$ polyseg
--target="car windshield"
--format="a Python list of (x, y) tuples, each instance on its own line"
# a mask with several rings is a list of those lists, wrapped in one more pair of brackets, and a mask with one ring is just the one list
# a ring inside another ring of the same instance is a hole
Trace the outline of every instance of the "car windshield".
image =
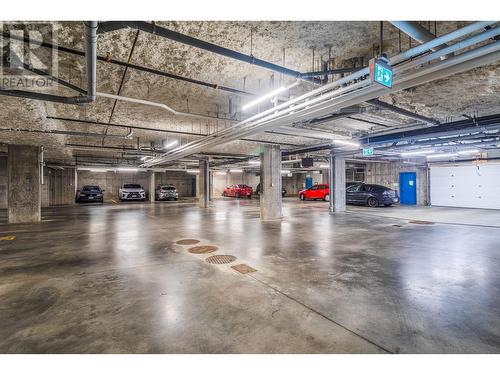
[(137, 184), (125, 184), (124, 183), (123, 188), (128, 189), (126, 188), (136, 189), (140, 189), (142, 188), (141, 185)]
[(82, 190), (83, 191), (99, 191), (101, 190), (99, 186), (84, 186)]
[(175, 190), (177, 189), (173, 186), (162, 186), (161, 189), (166, 190)]
[(237, 186), (239, 186), (239, 188), (248, 188), (249, 186), (241, 184)]

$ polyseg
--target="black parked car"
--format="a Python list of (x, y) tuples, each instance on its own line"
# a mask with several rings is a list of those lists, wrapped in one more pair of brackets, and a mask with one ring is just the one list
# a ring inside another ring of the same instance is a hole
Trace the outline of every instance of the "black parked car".
[(346, 202), (349, 204), (354, 204), (367, 205), (370, 207), (376, 207), (380, 205), (389, 206), (400, 201), (396, 191), (380, 185), (368, 184), (361, 183), (361, 184), (352, 185), (346, 189)]
[(103, 203), (103, 194), (104, 190), (103, 190), (98, 186), (88, 185), (84, 185), (81, 190), (77, 190), (75, 201), (76, 203), (89, 202), (96, 202)]

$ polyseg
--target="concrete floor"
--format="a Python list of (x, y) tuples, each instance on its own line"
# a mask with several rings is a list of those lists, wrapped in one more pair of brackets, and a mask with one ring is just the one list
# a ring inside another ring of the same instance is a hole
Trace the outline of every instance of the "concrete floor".
[(361, 213), (365, 215), (381, 216), (389, 218), (412, 220), (423, 220), (446, 224), (483, 226), (500, 227), (500, 210), (476, 209), (466, 208), (415, 206), (396, 205), (389, 207), (381, 207), (375, 210), (364, 206), (348, 206), (348, 211), (354, 213)]
[[(294, 198), (286, 198), (284, 205), (285, 220), (277, 223), (260, 223), (257, 200), (218, 199), (209, 210), (201, 210), (193, 203), (135, 203), (115, 205), (62, 207), (43, 210), (43, 221), (37, 225), (5, 224), (5, 211), (0, 213), (0, 236), (15, 235), (15, 240), (0, 240), (0, 353), (406, 353), (500, 353), (500, 228), (441, 224), (427, 225), (409, 224), (407, 220), (368, 215), (362, 212), (329, 216), (324, 202), (301, 202)], [(247, 275), (238, 274), (227, 265), (212, 265), (204, 261), (205, 255), (192, 255), (174, 241), (184, 238), (195, 238), (219, 248), (216, 254), (230, 254), (239, 258), (233, 264), (246, 263), (258, 271)]]

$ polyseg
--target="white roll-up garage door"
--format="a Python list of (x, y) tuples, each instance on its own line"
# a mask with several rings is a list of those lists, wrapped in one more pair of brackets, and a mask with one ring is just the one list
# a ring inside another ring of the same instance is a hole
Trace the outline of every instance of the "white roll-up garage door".
[(500, 164), (484, 164), (486, 165), (448, 166), (436, 166), (430, 168), (430, 194), (431, 204), (437, 206), (463, 207), (470, 208), (500, 209)]

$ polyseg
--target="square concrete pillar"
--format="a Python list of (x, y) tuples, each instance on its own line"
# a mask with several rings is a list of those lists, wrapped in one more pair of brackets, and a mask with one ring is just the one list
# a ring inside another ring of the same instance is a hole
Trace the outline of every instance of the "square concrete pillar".
[(281, 151), (279, 145), (264, 145), (264, 151), (261, 155), (260, 178), (260, 184), (261, 188), (260, 195), (260, 216), (261, 220), (279, 220), (283, 217), (282, 210), (282, 189), (281, 166)]
[(210, 186), (209, 159), (204, 159), (199, 161), (199, 181), (198, 188), (199, 208), (208, 208), (209, 206)]
[(330, 213), (342, 213), (346, 211), (346, 182), (345, 159), (343, 156), (337, 155), (330, 155), (329, 162), (329, 178), (330, 200)]
[(156, 185), (155, 178), (155, 172), (153, 171), (148, 171), (149, 183), (149, 201), (153, 203), (155, 202), (155, 187), (156, 189), (155, 183)]
[(8, 219), (10, 223), (37, 222), (41, 220), (41, 197), (40, 174), (40, 148), (36, 146), (12, 145), (8, 145)]

